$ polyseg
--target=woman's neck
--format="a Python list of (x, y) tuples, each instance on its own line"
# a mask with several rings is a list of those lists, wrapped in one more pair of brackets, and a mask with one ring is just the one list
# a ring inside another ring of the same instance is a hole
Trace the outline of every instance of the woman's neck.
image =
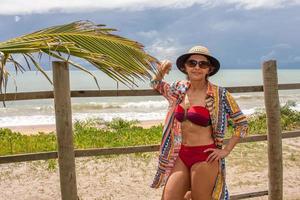
[(199, 80), (196, 81), (190, 80), (191, 85), (190, 88), (191, 91), (201, 91), (205, 90), (206, 92), (208, 81), (204, 79), (205, 80), (201, 80), (197, 81)]

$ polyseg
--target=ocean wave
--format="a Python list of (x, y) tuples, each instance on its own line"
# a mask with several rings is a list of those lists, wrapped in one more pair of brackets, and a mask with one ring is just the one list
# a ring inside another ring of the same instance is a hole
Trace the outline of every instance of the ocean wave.
[(122, 108), (116, 103), (110, 103), (106, 102), (102, 103), (92, 102), (88, 102), (90, 103), (80, 103), (72, 104), (72, 109), (80, 111), (81, 110), (92, 110), (107, 109)]
[(246, 100), (257, 99), (255, 100), (260, 99), (264, 99), (264, 96), (262, 95), (256, 95), (258, 94), (254, 95), (248, 95), (245, 94), (241, 95), (233, 95), (236, 100)]
[[(255, 93), (251, 94), (233, 94), (233, 97), (237, 100), (249, 100), (247, 101), (256, 100), (264, 100), (264, 94), (262, 93)], [(282, 99), (288, 99), (298, 102), (300, 102), (300, 94), (279, 94), (279, 98)]]
[[(140, 112), (112, 112), (90, 113), (73, 113), (72, 117), (73, 121), (80, 120), (84, 120), (92, 118), (98, 118), (102, 119), (106, 121), (110, 121), (115, 118), (121, 118), (125, 120), (137, 120), (141, 121), (154, 120), (163, 120), (166, 115), (166, 110), (162, 110), (154, 111), (148, 109), (147, 108), (148, 112), (144, 111)], [(0, 117), (0, 127), (18, 126), (33, 125), (44, 125), (55, 124), (55, 118), (54, 114), (50, 115), (28, 115), (10, 116)], [(255, 112), (258, 108), (252, 108), (250, 109), (244, 109), (243, 111), (246, 115), (250, 115)]]
[(147, 109), (154, 108), (158, 109), (159, 108), (164, 109), (168, 107), (168, 105), (167, 101), (143, 101), (139, 102), (129, 102), (122, 105), (120, 106), (123, 108), (138, 108)]
[[(153, 100), (153, 101), (126, 102), (124, 103), (120, 102), (102, 103), (91, 102), (85, 103), (74, 103), (72, 107), (72, 116), (73, 120), (85, 120), (89, 118), (100, 118), (110, 122), (114, 118), (121, 118), (125, 120), (138, 120), (142, 121), (153, 120), (163, 120), (167, 112), (168, 102), (166, 101)], [(37, 106), (33, 108), (28, 107), (24, 106), (23, 108), (5, 108), (1, 110), (0, 121), (0, 127), (12, 126), (33, 125), (40, 125), (55, 124), (55, 120), (54, 109), (52, 105), (46, 105), (44, 106)], [(242, 109), (243, 113), (247, 115), (251, 115), (257, 111), (264, 111), (264, 106), (256, 103), (256, 106), (246, 106), (247, 109)], [(300, 111), (300, 103), (296, 102), (295, 106), (291, 106), (290, 108), (296, 111)], [(285, 100), (280, 103), (281, 106), (285, 105)], [(39, 112), (44, 111), (46, 112)]]
[[(86, 103), (73, 103), (72, 106), (72, 110), (76, 111), (87, 110), (98, 110), (105, 109), (116, 108), (120, 108), (120, 106), (115, 103), (106, 103), (108, 102), (101, 103), (93, 102), (90, 102)], [(35, 107), (32, 109), (39, 111), (52, 111), (54, 110), (54, 106), (52, 105), (47, 105), (43, 106)]]
[[(106, 112), (108, 113), (73, 113), (72, 118), (73, 122), (77, 120), (84, 120), (92, 118), (98, 118), (102, 119), (106, 121), (110, 121), (114, 119), (115, 118), (121, 118), (125, 120), (137, 120), (141, 121), (154, 120), (160, 120), (164, 119), (166, 113), (164, 112), (134, 112), (114, 113), (110, 113)], [(44, 125), (55, 124), (55, 116), (53, 115), (36, 115), (30, 116), (24, 115), (22, 116), (21, 116), (0, 117), (0, 127), (18, 126), (37, 125)]]
[(250, 115), (254, 113), (258, 110), (262, 108), (259, 107), (254, 107), (256, 108), (244, 109), (241, 111), (246, 115)]
[[(96, 102), (78, 103), (73, 103), (72, 105), (72, 109), (74, 112), (89, 111), (96, 111), (109, 109), (122, 110), (127, 109), (125, 110), (131, 109), (135, 110), (148, 109), (165, 109), (169, 106), (168, 105), (167, 101), (139, 101), (135, 102), (106, 102), (100, 103)], [(42, 114), (49, 113), (54, 113), (54, 105), (48, 105), (50, 104), (46, 105), (41, 105), (37, 106), (33, 105), (26, 105), (22, 106), (20, 105), (16, 107), (11, 107), (1, 108), (1, 110), (2, 114), (6, 113), (17, 114), (23, 114), (30, 113), (35, 114), (39, 113)]]
[[(300, 103), (298, 104), (297, 104), (294, 106), (293, 106), (288, 107), (292, 110), (300, 112)], [(280, 103), (281, 106), (286, 105), (282, 103), (281, 105)]]

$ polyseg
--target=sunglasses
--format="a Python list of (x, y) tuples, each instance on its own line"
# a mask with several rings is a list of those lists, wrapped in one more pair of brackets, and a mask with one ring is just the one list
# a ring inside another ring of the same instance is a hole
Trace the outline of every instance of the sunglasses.
[(185, 64), (189, 67), (194, 68), (195, 68), (198, 64), (199, 68), (205, 69), (208, 68), (212, 66), (210, 62), (208, 61), (198, 61), (194, 60), (190, 59), (192, 60), (187, 60)]

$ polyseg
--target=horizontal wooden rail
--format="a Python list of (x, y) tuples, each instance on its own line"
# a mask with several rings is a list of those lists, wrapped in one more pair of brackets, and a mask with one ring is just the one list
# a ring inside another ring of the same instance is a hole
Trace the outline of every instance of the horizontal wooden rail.
[(105, 148), (87, 149), (88, 150), (81, 149), (83, 150), (75, 150), (75, 157), (85, 157), (99, 155), (117, 155), (121, 154), (138, 153), (150, 152), (154, 152), (159, 150), (159, 145), (148, 145), (146, 146), (141, 146), (123, 147)]
[(268, 191), (266, 189), (265, 191), (261, 191), (255, 192), (247, 193), (232, 195), (230, 197), (231, 200), (233, 200), (246, 199), (255, 197), (264, 196), (268, 195)]
[[(75, 157), (86, 157), (91, 156), (110, 155), (127, 154), (131, 153), (154, 152), (159, 150), (159, 145), (148, 145), (146, 146), (121, 147), (113, 148), (105, 148), (85, 149), (75, 150)], [(58, 158), (56, 150), (52, 152), (46, 152), (26, 154), (21, 154), (5, 156), (0, 156), (0, 164), (7, 163), (19, 162), (30, 161), (41, 160), (54, 159)], [(241, 139), (240, 143), (253, 142), (266, 141), (268, 136), (264, 135), (254, 135), (256, 136), (251, 136)], [(300, 137), (300, 131), (289, 131), (282, 134), (282, 138), (289, 138)], [(227, 139), (223, 142), (227, 143), (229, 139)]]
[[(159, 93), (151, 89), (147, 89), (143, 90), (85, 90), (71, 91), (71, 97), (106, 97), (127, 96), (150, 96), (159, 95)], [(26, 92), (14, 93), (0, 94), (0, 100), (3, 101), (3, 100), (8, 101), (22, 100), (45, 99), (49, 99), (53, 98), (53, 91), (40, 91), (38, 92)], [(226, 87), (230, 92), (235, 93), (257, 92), (261, 92), (263, 91), (263, 87), (264, 86), (261, 85), (257, 86), (246, 86), (230, 87)], [(292, 84), (279, 84), (278, 86), (280, 91), (281, 90), (300, 89), (300, 83), (294, 83)]]

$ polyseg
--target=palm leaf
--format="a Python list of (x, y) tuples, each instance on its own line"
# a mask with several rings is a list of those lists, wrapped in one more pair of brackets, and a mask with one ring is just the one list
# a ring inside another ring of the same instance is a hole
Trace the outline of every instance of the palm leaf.
[(31, 70), (29, 60), (35, 69), (41, 71), (44, 76), (51, 82), (51, 80), (47, 75), (42, 67), (32, 54), (36, 53), (43, 53), (60, 60), (69, 62), (70, 64), (91, 75), (95, 78), (90, 72), (80, 65), (70, 60), (71, 55), (83, 59), (105, 73), (113, 79), (119, 81), (128, 86), (134, 83), (133, 78), (144, 80), (149, 77), (154, 70), (153, 63), (158, 61), (155, 58), (144, 52), (142, 44), (111, 33), (116, 29), (107, 28), (103, 25), (96, 25), (89, 21), (78, 21), (72, 23), (48, 28), (29, 34), (6, 41), (0, 43), (0, 57), (1, 61), (0, 68), (0, 93), (6, 86), (9, 73), (6, 68), (6, 64), (10, 62), (14, 64), (16, 71), (24, 71), (25, 67), (13, 59), (12, 54), (22, 54), (26, 62), (27, 69)]

